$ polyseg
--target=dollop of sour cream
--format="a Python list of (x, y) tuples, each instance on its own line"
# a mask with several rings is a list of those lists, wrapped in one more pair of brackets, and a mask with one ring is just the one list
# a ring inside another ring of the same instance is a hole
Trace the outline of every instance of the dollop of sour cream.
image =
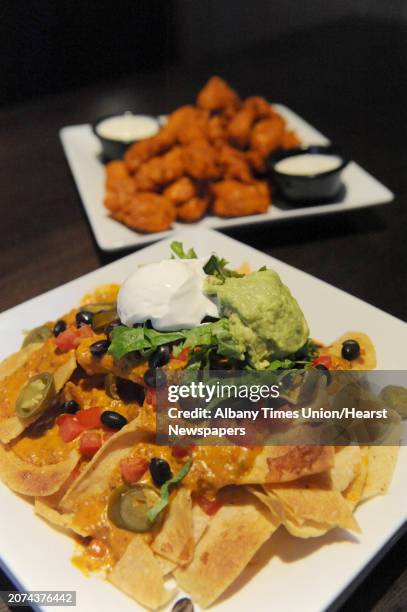
[(342, 160), (339, 156), (313, 153), (304, 153), (285, 158), (276, 163), (274, 169), (278, 172), (283, 174), (301, 176), (314, 175), (333, 170), (341, 165)]
[(156, 119), (147, 115), (134, 115), (130, 113), (106, 118), (96, 125), (96, 132), (103, 138), (125, 142), (129, 142), (149, 137), (157, 133), (159, 129), (159, 125)]
[(119, 317), (123, 324), (130, 326), (150, 320), (154, 328), (159, 331), (174, 331), (182, 329), (188, 329), (198, 326), (206, 315), (218, 317), (218, 307), (203, 293), (203, 286), (206, 276), (203, 270), (207, 257), (187, 260), (164, 260), (158, 263), (153, 263), (140, 266), (128, 277), (119, 290), (117, 306)]

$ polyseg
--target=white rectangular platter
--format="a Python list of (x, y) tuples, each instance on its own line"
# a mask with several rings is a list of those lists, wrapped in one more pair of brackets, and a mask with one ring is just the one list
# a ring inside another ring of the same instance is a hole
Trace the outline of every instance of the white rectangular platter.
[[(108, 212), (103, 205), (104, 191), (104, 167), (100, 159), (101, 146), (98, 140), (93, 133), (90, 124), (63, 127), (60, 132), (61, 141), (88, 218), (98, 244), (101, 249), (108, 251), (134, 247), (153, 242), (184, 228), (186, 224), (174, 223), (174, 230), (153, 234), (142, 234), (130, 229), (109, 217)], [(226, 219), (208, 215), (194, 224), (195, 227), (225, 229), (235, 226), (274, 221), (350, 210), (392, 202), (394, 196), (391, 191), (352, 160), (345, 169), (343, 175), (345, 194), (342, 202), (296, 208), (279, 207), (277, 199), (266, 213), (244, 217)], [(283, 105), (274, 106), (285, 118), (289, 126), (297, 132), (304, 144), (327, 144), (328, 139), (291, 110)]]
[[(281, 528), (262, 549), (256, 560), (211, 610), (222, 612), (270, 611), (299, 612), (319, 612), (331, 605), (367, 567), (401, 530), (406, 520), (407, 498), (407, 447), (402, 447), (395, 474), (388, 494), (363, 504), (355, 513), (362, 530), (359, 537), (350, 536), (337, 529), (321, 538), (302, 540), (289, 535)], [(346, 293), (239, 242), (214, 231), (190, 229), (175, 235), (187, 247), (194, 246), (199, 256), (215, 252), (225, 257), (235, 266), (247, 261), (254, 270), (265, 264), (277, 271), (296, 297), (305, 313), (313, 336), (325, 342), (332, 341), (346, 331), (359, 330), (370, 335), (375, 345), (378, 357), (378, 369), (405, 369), (405, 347), (407, 343), (407, 324)], [(27, 590), (73, 590), (77, 592), (76, 612), (109, 611), (133, 612), (140, 609), (137, 604), (106, 582), (96, 577), (87, 578), (71, 565), (73, 543), (70, 538), (54, 529), (34, 514), (30, 504), (0, 484), (0, 564), (17, 584)], [(138, 264), (159, 260), (169, 256), (169, 238), (137, 252), (0, 314), (0, 359), (20, 347), (22, 331), (56, 318), (78, 303), (82, 295), (97, 285), (109, 282), (122, 282)], [(44, 609), (54, 612), (67, 608), (50, 607)]]

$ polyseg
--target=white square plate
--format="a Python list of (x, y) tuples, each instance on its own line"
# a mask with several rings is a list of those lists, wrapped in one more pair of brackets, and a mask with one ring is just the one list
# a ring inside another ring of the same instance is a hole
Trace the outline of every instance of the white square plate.
[[(109, 251), (138, 246), (153, 242), (185, 228), (185, 224), (174, 222), (174, 230), (153, 234), (142, 234), (128, 228), (110, 217), (103, 204), (104, 194), (104, 168), (100, 158), (101, 147), (99, 141), (94, 135), (89, 124), (63, 127), (60, 132), (61, 141), (87, 215), (99, 247), (104, 250)], [(392, 202), (394, 197), (393, 193), (356, 163), (351, 161), (343, 173), (343, 182), (346, 190), (343, 200), (339, 202), (307, 207), (289, 208), (285, 205), (280, 207), (277, 198), (267, 212), (263, 214), (227, 219), (211, 216), (207, 216), (195, 223), (194, 227), (220, 229), (263, 222), (269, 222), (348, 210)], [(329, 142), (327, 138), (292, 111), (283, 105), (273, 105), (285, 118), (289, 126), (297, 132), (304, 144), (325, 144)]]
[[(388, 495), (371, 500), (357, 509), (356, 516), (363, 532), (356, 538), (337, 529), (320, 538), (305, 540), (291, 537), (282, 529), (264, 546), (256, 564), (250, 566), (213, 609), (228, 612), (283, 610), (287, 612), (316, 612), (324, 610), (354, 581), (401, 530), (406, 519), (407, 497), (407, 449), (402, 447), (395, 474)], [(372, 337), (378, 356), (378, 369), (405, 369), (405, 347), (407, 343), (407, 324), (327, 284), (235, 240), (213, 231), (188, 229), (176, 236), (186, 247), (193, 246), (201, 256), (215, 251), (235, 265), (247, 262), (255, 269), (265, 264), (278, 272), (297, 298), (308, 320), (313, 336), (327, 342), (350, 330), (364, 331)], [(71, 565), (70, 560), (73, 550), (72, 540), (58, 532), (34, 514), (31, 506), (0, 483), (0, 552), (2, 565), (17, 584), (27, 590), (77, 590), (77, 612), (89, 612), (93, 610), (131, 612), (141, 609), (135, 603), (106, 582), (95, 577), (87, 578)], [(82, 295), (100, 283), (121, 282), (140, 263), (156, 261), (169, 256), (169, 239), (160, 242), (0, 314), (0, 359), (18, 348), (21, 342), (21, 331), (57, 317), (78, 303)], [(49, 612), (56, 612), (60, 607), (48, 607)]]

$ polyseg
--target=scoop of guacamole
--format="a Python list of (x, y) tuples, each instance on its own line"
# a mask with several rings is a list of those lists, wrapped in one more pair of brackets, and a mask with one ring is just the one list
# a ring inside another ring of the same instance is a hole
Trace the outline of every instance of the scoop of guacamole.
[(261, 270), (239, 278), (226, 278), (222, 285), (209, 279), (206, 288), (208, 293), (217, 296), (222, 314), (229, 319), (230, 332), (242, 353), (246, 353), (252, 365), (257, 369), (263, 369), (267, 367), (271, 360), (283, 358), (293, 354), (303, 347), (309, 335), (309, 328), (302, 312), (297, 302), (288, 289), (282, 282), (278, 274), (271, 270)]

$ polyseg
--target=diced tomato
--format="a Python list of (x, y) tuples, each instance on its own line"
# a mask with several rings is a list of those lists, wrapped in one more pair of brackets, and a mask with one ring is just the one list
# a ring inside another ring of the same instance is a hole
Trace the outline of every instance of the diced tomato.
[(96, 406), (87, 409), (81, 410), (76, 414), (78, 421), (84, 429), (93, 429), (101, 427), (102, 425), (100, 418), (103, 411), (103, 408)]
[(121, 474), (124, 480), (129, 484), (131, 484), (139, 481), (148, 468), (148, 464), (147, 460), (141, 457), (130, 457), (121, 461), (120, 466)]
[(95, 558), (103, 558), (107, 553), (107, 549), (106, 544), (102, 541), (98, 539), (94, 538), (89, 543), (86, 548), (87, 551), (89, 555)]
[(102, 439), (100, 434), (96, 432), (86, 432), (81, 436), (79, 449), (81, 453), (84, 457), (89, 458), (93, 457), (95, 453), (99, 450), (102, 445)]
[(332, 367), (332, 360), (330, 356), (328, 355), (322, 355), (314, 359), (312, 363), (314, 367), (318, 365), (321, 365), (329, 369)]
[(196, 500), (198, 504), (205, 513), (209, 516), (213, 516), (220, 508), (222, 504), (216, 497), (212, 500), (207, 499), (205, 496), (201, 495)]
[(194, 445), (188, 445), (184, 446), (178, 445), (174, 445), (171, 450), (173, 457), (178, 458), (183, 458), (191, 454), (192, 448), (193, 450)]
[(86, 338), (90, 337), (94, 335), (93, 331), (90, 325), (82, 325), (81, 327), (76, 330), (78, 339), (78, 343), (85, 338)]
[(63, 352), (66, 352), (75, 348), (76, 344), (77, 336), (74, 330), (69, 328), (59, 334), (55, 339), (56, 344), (58, 349)]
[(79, 436), (84, 430), (83, 426), (79, 422), (76, 417), (76, 416), (68, 414), (63, 414), (57, 418), (57, 424), (59, 428), (59, 433), (64, 442), (69, 442), (73, 440)]
[(93, 336), (93, 331), (89, 325), (82, 325), (79, 329), (74, 326), (71, 326), (67, 329), (59, 334), (55, 339), (56, 344), (58, 349), (62, 352), (66, 352), (73, 349), (77, 347), (83, 339)]

